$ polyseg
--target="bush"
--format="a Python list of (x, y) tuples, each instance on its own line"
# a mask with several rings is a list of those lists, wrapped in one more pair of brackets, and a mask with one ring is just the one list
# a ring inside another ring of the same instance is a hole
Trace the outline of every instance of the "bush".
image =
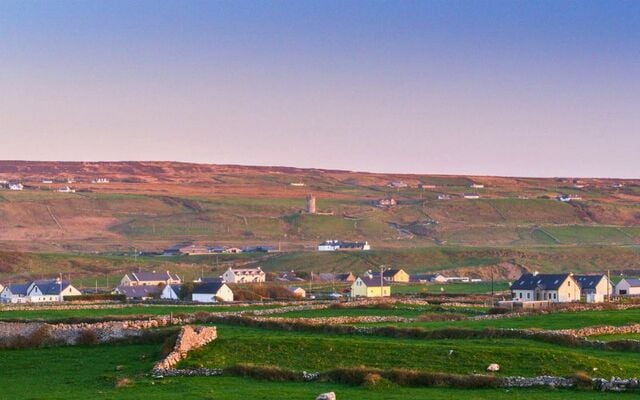
[(239, 364), (226, 369), (225, 369), (224, 373), (228, 375), (273, 381), (303, 381), (304, 377), (301, 373), (288, 369), (275, 366), (258, 366), (251, 364)]

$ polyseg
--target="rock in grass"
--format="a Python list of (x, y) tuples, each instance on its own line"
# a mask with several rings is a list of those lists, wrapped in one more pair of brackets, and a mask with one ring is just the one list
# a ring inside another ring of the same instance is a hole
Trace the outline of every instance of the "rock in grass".
[(496, 372), (500, 370), (500, 365), (496, 363), (492, 363), (487, 367), (487, 371), (494, 372)]
[(323, 393), (317, 396), (316, 399), (317, 400), (336, 400), (336, 396), (334, 392), (330, 392), (326, 393)]

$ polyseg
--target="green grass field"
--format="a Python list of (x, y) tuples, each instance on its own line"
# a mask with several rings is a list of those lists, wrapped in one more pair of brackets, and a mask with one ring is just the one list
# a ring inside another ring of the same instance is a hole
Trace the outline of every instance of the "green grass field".
[[(487, 328), (508, 328), (525, 329), (532, 328), (548, 330), (569, 329), (605, 325), (621, 326), (640, 322), (640, 309), (630, 309), (626, 310), (596, 311), (565, 312), (561, 312), (549, 314), (535, 315), (529, 315), (518, 317), (504, 318), (492, 320), (467, 320), (440, 322), (417, 322), (403, 323), (402, 326), (407, 326), (422, 327), (428, 329), (457, 328), (482, 329)], [(389, 325), (389, 323), (383, 323), (383, 325)]]
[[(325, 371), (335, 368), (364, 366), (384, 369), (401, 368), (462, 374), (483, 373), (489, 363), (496, 362), (501, 365), (500, 374), (530, 376), (547, 375), (568, 376), (580, 371), (588, 371), (596, 376), (609, 377), (613, 375), (635, 376), (640, 375), (640, 353), (629, 353), (579, 349), (520, 339), (496, 339), (428, 340), (307, 333), (218, 325), (218, 339), (204, 348), (192, 352), (187, 360), (180, 364), (184, 367), (198, 367), (221, 368), (246, 363), (261, 365), (275, 365), (296, 370)], [(259, 342), (263, 351), (246, 351)]]
[(146, 375), (159, 355), (157, 345), (108, 345), (104, 346), (48, 348), (48, 349), (0, 351), (0, 359), (12, 368), (4, 368), (0, 378), (2, 398), (33, 400), (63, 400), (110, 399), (137, 400), (143, 399), (172, 400), (176, 397), (187, 400), (233, 400), (246, 399), (269, 400), (273, 399), (300, 400), (313, 399), (319, 393), (330, 391), (336, 392), (338, 399), (362, 400), (403, 399), (458, 400), (471, 398), (481, 400), (514, 400), (539, 399), (560, 400), (569, 397), (578, 400), (601, 400), (635, 398), (636, 394), (618, 394), (565, 390), (546, 390), (542, 389), (524, 390), (487, 389), (477, 390), (390, 387), (373, 389), (326, 383), (305, 383), (273, 382), (231, 377), (207, 377), (151, 379)]

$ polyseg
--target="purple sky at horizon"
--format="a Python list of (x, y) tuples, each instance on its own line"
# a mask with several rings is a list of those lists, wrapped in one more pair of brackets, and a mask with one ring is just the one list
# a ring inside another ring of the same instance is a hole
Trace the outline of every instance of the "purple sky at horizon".
[(225, 164), (278, 165), (384, 172), (528, 176), (640, 177), (637, 159), (640, 148), (640, 2), (628, 1), (319, 1), (150, 1), (7, 0), (0, 2), (0, 159), (55, 160), (166, 160)]

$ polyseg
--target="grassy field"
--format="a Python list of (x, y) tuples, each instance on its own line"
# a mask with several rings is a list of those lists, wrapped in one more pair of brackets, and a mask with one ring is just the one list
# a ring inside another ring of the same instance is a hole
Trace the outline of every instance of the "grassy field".
[[(363, 366), (385, 369), (402, 368), (463, 374), (482, 373), (490, 363), (495, 362), (501, 365), (500, 374), (529, 376), (546, 375), (567, 376), (580, 371), (589, 371), (597, 376), (608, 377), (615, 375), (636, 376), (640, 374), (640, 353), (628, 353), (578, 349), (519, 339), (422, 340), (378, 337), (364, 337), (294, 332), (227, 326), (218, 326), (218, 339), (205, 348), (192, 352), (187, 360), (180, 364), (185, 367), (201, 367), (220, 368), (245, 363), (252, 363), (260, 365), (275, 365), (296, 370), (325, 371), (335, 368)], [(256, 352), (246, 352), (254, 343), (260, 343), (264, 351)]]
[[(635, 398), (636, 394), (615, 394), (566, 390), (517, 390), (489, 389), (475, 390), (389, 387), (385, 388), (371, 388), (322, 383), (304, 383), (272, 382), (230, 377), (198, 378), (169, 378), (154, 380), (146, 376), (158, 355), (158, 345), (128, 345), (122, 346), (67, 347), (31, 350), (0, 350), (0, 359), (12, 367), (4, 369), (0, 377), (3, 398), (32, 400), (141, 399), (168, 400), (178, 397), (187, 400), (235, 400), (248, 398), (262, 400), (280, 399), (297, 400), (312, 399), (321, 392), (334, 391), (339, 399), (363, 400), (368, 399), (424, 399), (447, 400), (467, 399), (490, 400), (524, 400), (534, 398), (560, 400), (569, 396), (577, 400)], [(33, 374), (35, 365), (41, 372)]]
[[(436, 284), (394, 284), (392, 287), (392, 294), (432, 293), (459, 294), (491, 294), (492, 286), (491, 282), (475, 282), (473, 283), (458, 283)], [(494, 282), (493, 289), (495, 293), (501, 292), (509, 290), (509, 282)]]
[(57, 310), (53, 309), (29, 310), (4, 310), (0, 306), (0, 320), (19, 319), (31, 320), (35, 319), (48, 320), (52, 320), (70, 318), (76, 318), (95, 317), (144, 315), (149, 316), (164, 315), (184, 313), (209, 312), (224, 312), (247, 311), (277, 307), (268, 305), (236, 306), (185, 306), (181, 305), (177, 306), (155, 305), (134, 305), (132, 306), (94, 309), (85, 308), (73, 309), (65, 309)]
[(455, 308), (449, 308), (443, 309), (443, 307), (427, 305), (422, 306), (410, 304), (398, 304), (391, 307), (333, 307), (322, 309), (298, 311), (292, 311), (270, 314), (269, 316), (276, 317), (299, 318), (329, 317), (348, 316), (395, 316), (409, 318), (415, 318), (426, 313), (466, 313), (470, 315), (476, 315), (482, 312), (482, 308), (471, 309)]
[(605, 325), (620, 326), (640, 322), (640, 309), (630, 309), (626, 310), (598, 311), (563, 312), (538, 315), (529, 315), (518, 317), (504, 318), (492, 320), (466, 320), (442, 322), (419, 322), (403, 323), (402, 326), (409, 326), (422, 327), (428, 329), (457, 328), (482, 329), (487, 328), (516, 328), (520, 329), (533, 328), (549, 330), (568, 329)]

